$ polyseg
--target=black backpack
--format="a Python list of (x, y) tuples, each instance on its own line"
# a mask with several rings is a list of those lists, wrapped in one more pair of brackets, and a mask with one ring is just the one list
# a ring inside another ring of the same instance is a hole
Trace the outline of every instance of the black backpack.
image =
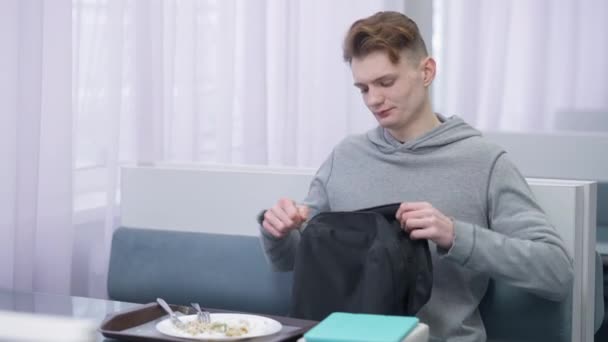
[(350, 212), (329, 212), (321, 213), (311, 219), (302, 233), (295, 261), (290, 315), (294, 317), (315, 320), (322, 320), (331, 313), (337, 311), (344, 312), (414, 316), (430, 297), (432, 284), (432, 265), (428, 242), (424, 240), (410, 240), (408, 234), (403, 231), (395, 217), (399, 204), (393, 204)]

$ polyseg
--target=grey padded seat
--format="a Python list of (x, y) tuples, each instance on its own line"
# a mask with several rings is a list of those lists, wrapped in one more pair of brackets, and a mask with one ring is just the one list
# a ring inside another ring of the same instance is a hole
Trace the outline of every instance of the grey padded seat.
[(241, 236), (128, 228), (122, 227), (113, 233), (108, 281), (108, 294), (111, 299), (139, 303), (153, 302), (158, 297), (163, 297), (168, 303), (189, 305), (193, 301), (199, 302), (201, 306), (213, 308), (279, 315), (287, 315), (289, 306), (292, 278), (291, 273), (283, 273), (273, 272), (266, 261), (258, 238), (253, 236)]

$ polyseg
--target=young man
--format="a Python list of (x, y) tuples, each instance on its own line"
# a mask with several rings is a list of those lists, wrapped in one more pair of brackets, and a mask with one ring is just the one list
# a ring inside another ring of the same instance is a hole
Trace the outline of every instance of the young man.
[(435, 62), (428, 54), (416, 24), (402, 13), (380, 12), (370, 17), (357, 21), (351, 27), (344, 41), (344, 58), (351, 66), (355, 86), (360, 89), (364, 101), (380, 125), (365, 134), (348, 137), (338, 144), (314, 177), (307, 198), (300, 205), (289, 199), (282, 199), (264, 214), (261, 231), (266, 253), (277, 270), (288, 270), (292, 268), (300, 236), (299, 228), (306, 219), (324, 211), (346, 211), (395, 202), (402, 203), (396, 215), (405, 231), (414, 239), (428, 239), (432, 250), (434, 281), (431, 298), (417, 316), (430, 327), (433, 340), (468, 341), (485, 341), (486, 337), (478, 306), (485, 293), (490, 277), (524, 288), (548, 299), (561, 300), (570, 293), (573, 275), (572, 262), (560, 238), (535, 200), (525, 180), (502, 149), (484, 140), (479, 132), (457, 117), (445, 117), (432, 111), (429, 92), (436, 70)]

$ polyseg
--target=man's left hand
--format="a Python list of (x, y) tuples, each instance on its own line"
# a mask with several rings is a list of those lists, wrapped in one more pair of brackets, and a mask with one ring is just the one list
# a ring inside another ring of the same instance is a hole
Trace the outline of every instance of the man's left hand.
[(453, 221), (427, 202), (402, 202), (396, 214), (396, 217), (405, 231), (409, 233), (411, 239), (427, 239), (435, 242), (437, 246), (447, 250), (451, 248), (453, 244), (455, 235), (454, 230), (454, 225)]

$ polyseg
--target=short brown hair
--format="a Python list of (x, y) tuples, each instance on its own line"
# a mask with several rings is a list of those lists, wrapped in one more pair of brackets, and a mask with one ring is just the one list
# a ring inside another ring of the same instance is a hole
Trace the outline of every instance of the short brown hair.
[(386, 52), (392, 63), (396, 64), (399, 60), (401, 51), (406, 50), (413, 52), (415, 56), (427, 56), (428, 52), (417, 25), (412, 19), (399, 12), (386, 11), (384, 12), (379, 12), (369, 17), (355, 21), (350, 28), (344, 40), (343, 53), (343, 57), (345, 62), (351, 63), (353, 58), (362, 58), (373, 52), (380, 51)]

